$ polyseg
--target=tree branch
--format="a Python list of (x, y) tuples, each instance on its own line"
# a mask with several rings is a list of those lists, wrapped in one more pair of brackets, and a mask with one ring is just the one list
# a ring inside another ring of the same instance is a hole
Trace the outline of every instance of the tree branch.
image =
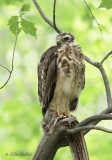
[(53, 160), (54, 157), (57, 151), (58, 147), (57, 142), (58, 144), (59, 138), (59, 132), (55, 134), (55, 131), (53, 134), (49, 136), (50, 135), (46, 135), (44, 134), (40, 142), (38, 147), (37, 148), (37, 149), (33, 158), (33, 160), (46, 160), (50, 159), (48, 160)]
[(103, 63), (112, 53), (112, 51), (111, 51), (107, 54), (106, 55), (101, 61), (100, 64), (104, 64)]
[(78, 133), (76, 132), (80, 132), (86, 130), (94, 130), (92, 129), (98, 130), (109, 133), (112, 133), (112, 130), (99, 126), (90, 125), (88, 126), (77, 127), (73, 129), (67, 129), (66, 131), (68, 135), (72, 135)]
[(56, 15), (55, 17), (56, 11), (56, 0), (54, 0), (53, 11), (53, 23), (54, 27), (58, 34), (59, 33), (60, 35), (61, 31), (61, 30), (58, 29), (56, 23), (56, 17), (55, 19)]
[(102, 65), (103, 62), (108, 58), (111, 53), (110, 51), (102, 60), (101, 62), (95, 62), (91, 59), (89, 58), (85, 55), (84, 54), (84, 58), (87, 62), (96, 67), (99, 69), (103, 78), (103, 81), (105, 86), (107, 101), (108, 107), (110, 107), (112, 105), (111, 92), (109, 83), (108, 78), (104, 69)]
[[(77, 132), (77, 133), (74, 134), (74, 133), (70, 135), (67, 136), (68, 141), (70, 148), (72, 154), (73, 160), (89, 160), (89, 157), (87, 148), (86, 143), (84, 137), (84, 136), (81, 132)], [(71, 127), (66, 129), (65, 133), (73, 128), (74, 128), (80, 123), (76, 120), (74, 121), (73, 121), (71, 125), (72, 125), (72, 128)]]
[(92, 12), (87, 2), (85, 1), (87, 0), (84, 0), (84, 2), (88, 9), (91, 15), (95, 21), (98, 26), (99, 29), (101, 34), (102, 40), (103, 38), (102, 30), (99, 23)]
[(90, 58), (85, 55), (83, 55), (85, 60), (92, 65), (96, 67), (98, 67), (97, 64), (97, 62), (95, 62)]
[(108, 107), (110, 107), (111, 103), (112, 105), (111, 92), (109, 82), (105, 71), (103, 66), (100, 64), (98, 67), (100, 71), (103, 78), (103, 80), (105, 87), (107, 100)]
[(1, 67), (5, 69), (10, 73), (10, 70), (6, 67), (0, 64)]
[(35, 6), (39, 13), (46, 23), (50, 25), (55, 31), (59, 33), (60, 31), (60, 29), (59, 28), (55, 28), (53, 24), (45, 15), (39, 5), (37, 1), (36, 0), (32, 0)]
[[(80, 133), (79, 132), (74, 135), (74, 134), (71, 136), (68, 135), (66, 131), (68, 129), (73, 129), (78, 122), (74, 116), (74, 120), (72, 116), (72, 118), (69, 118), (63, 119), (57, 122), (55, 126), (50, 126), (49, 131), (50, 132), (45, 133), (42, 138), (41, 142), (40, 142), (38, 147), (33, 158), (33, 160), (53, 160), (54, 157), (56, 153), (56, 151), (60, 148), (58, 147), (62, 145), (58, 145), (64, 141), (64, 146), (66, 140), (69, 142), (65, 144), (68, 145), (69, 145), (71, 149), (73, 156), (73, 160), (87, 160), (89, 159), (85, 141), (84, 138), (84, 136)], [(78, 156), (78, 159), (77, 158)]]
[[(112, 113), (112, 104), (111, 107), (107, 107), (105, 110), (100, 113), (100, 115), (105, 114), (112, 115), (108, 113)], [(99, 123), (100, 121), (100, 119), (98, 120), (90, 123), (93, 125), (95, 125)], [(84, 135), (88, 133), (90, 130), (86, 130), (88, 131), (83, 131), (83, 133)], [(83, 122), (83, 121), (82, 120), (82, 122)]]
[(103, 120), (112, 120), (112, 115), (110, 114), (98, 114), (100, 115), (95, 115), (88, 118), (87, 118), (79, 123), (76, 127), (79, 127), (88, 125), (92, 123), (93, 122), (95, 122)]
[(17, 23), (16, 30), (15, 41), (13, 50), (12, 59), (11, 66), (11, 70), (10, 70), (6, 67), (0, 64), (0, 66), (8, 71), (9, 73), (8, 79), (6, 81), (0, 88), (1, 89), (5, 87), (9, 81), (12, 75), (12, 74), (14, 67), (14, 59), (16, 46), (18, 37), (18, 24), (20, 23)]

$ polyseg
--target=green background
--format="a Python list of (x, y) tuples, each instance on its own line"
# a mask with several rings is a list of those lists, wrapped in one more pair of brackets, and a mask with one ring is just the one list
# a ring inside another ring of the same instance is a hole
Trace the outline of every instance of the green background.
[[(23, 17), (32, 22), (36, 23), (37, 33), (37, 39), (36, 39), (25, 33), (21, 32), (18, 38), (17, 46), (15, 54), (14, 69), (11, 79), (5, 88), (0, 91), (0, 160), (29, 160), (31, 159), (42, 136), (42, 130), (40, 126), (42, 119), (41, 109), (38, 98), (37, 89), (38, 91), (37, 67), (40, 57), (44, 51), (56, 43), (55, 40), (57, 33), (47, 24), (43, 20), (38, 13), (35, 7), (31, 1), (20, 1), (13, 4), (14, 0), (1, 0), (0, 3), (0, 64), (7, 66), (10, 70), (11, 66), (11, 59), (15, 38), (9, 30), (7, 24), (10, 17), (14, 15), (18, 15), (20, 9), (23, 3), (28, 2), (31, 6), (30, 11)], [(75, 0), (63, 0), (57, 1), (56, 18), (56, 23), (61, 30), (74, 34), (77, 42), (82, 47), (83, 53), (90, 57), (96, 61), (100, 61), (112, 48), (112, 9), (109, 10), (97, 8), (100, 4), (101, 0), (88, 1), (92, 11), (97, 20), (101, 24), (103, 35), (103, 40), (96, 21), (91, 16), (83, 1)], [(81, 95), (78, 110), (74, 113), (80, 121), (92, 115), (99, 113), (106, 108), (106, 98), (104, 85), (99, 70), (85, 62), (86, 64), (86, 85), (84, 90)], [(112, 160), (112, 135), (98, 131), (92, 131), (85, 136), (87, 144), (90, 160)], [(38, 0), (39, 3), (47, 16), (52, 20), (52, 10), (53, 0)], [(55, 160), (64, 160), (71, 159), (71, 154), (69, 148), (63, 148), (58, 151), (55, 157)], [(109, 79), (111, 90), (112, 88), (112, 58), (110, 57), (104, 64)], [(0, 68), (0, 86), (2, 86), (8, 77), (8, 72), (2, 68)], [(104, 121), (98, 124), (108, 128), (112, 128), (112, 124), (111, 121)], [(22, 154), (32, 154), (28, 156), (19, 156)]]

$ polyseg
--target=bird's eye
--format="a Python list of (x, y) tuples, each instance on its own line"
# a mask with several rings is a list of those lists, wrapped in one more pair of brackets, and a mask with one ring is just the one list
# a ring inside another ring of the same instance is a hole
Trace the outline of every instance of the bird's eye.
[(69, 37), (66, 37), (62, 39), (66, 40), (65, 41), (69, 40)]

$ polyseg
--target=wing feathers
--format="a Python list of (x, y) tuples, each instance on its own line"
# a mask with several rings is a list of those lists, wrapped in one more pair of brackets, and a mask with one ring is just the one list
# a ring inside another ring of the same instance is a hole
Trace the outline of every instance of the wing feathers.
[(50, 48), (45, 52), (44, 53), (41, 58), (40, 62), (38, 66), (38, 92), (40, 103), (41, 101), (43, 115), (45, 114), (53, 97), (55, 87), (56, 83), (57, 70), (56, 67), (57, 69), (56, 62), (56, 58), (57, 60), (55, 53), (56, 52), (58, 48), (57, 46), (54, 46)]

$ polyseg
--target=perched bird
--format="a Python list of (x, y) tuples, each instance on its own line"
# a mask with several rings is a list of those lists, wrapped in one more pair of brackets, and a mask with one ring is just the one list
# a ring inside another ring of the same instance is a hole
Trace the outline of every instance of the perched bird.
[(39, 98), (42, 108), (42, 112), (44, 117), (43, 120), (43, 124), (47, 125), (51, 120), (53, 115), (55, 115), (58, 117), (62, 117), (67, 116), (65, 117), (70, 117), (71, 115), (70, 111), (72, 111), (76, 109), (78, 102), (79, 97), (81, 92), (84, 88), (85, 84), (85, 67), (83, 59), (83, 55), (80, 46), (76, 44), (75, 40), (73, 35), (69, 33), (62, 33), (58, 35), (56, 39), (57, 45), (55, 46), (50, 47), (47, 51), (45, 51), (41, 57), (40, 62), (38, 66), (38, 92)]

